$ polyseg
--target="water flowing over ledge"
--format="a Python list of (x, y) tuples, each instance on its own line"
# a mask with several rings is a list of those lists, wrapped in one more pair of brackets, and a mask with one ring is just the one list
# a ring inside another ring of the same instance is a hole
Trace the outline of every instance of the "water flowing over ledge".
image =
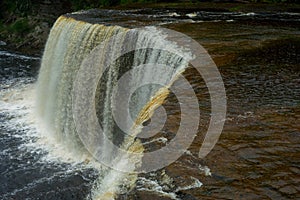
[[(130, 108), (133, 121), (128, 116), (124, 116), (123, 120), (128, 128), (124, 131), (120, 129), (114, 120), (112, 107), (116, 107), (112, 102), (113, 90), (120, 77), (130, 70), (146, 64), (158, 64), (166, 66), (172, 70), (161, 71), (138, 69), (129, 75), (129, 83), (130, 87), (138, 86), (139, 81), (150, 79), (157, 77), (166, 86), (170, 86), (176, 78), (188, 65), (188, 61), (182, 58), (193, 58), (188, 52), (178, 50), (181, 54), (171, 53), (174, 49), (179, 48), (173, 43), (165, 40), (165, 36), (154, 27), (150, 27), (143, 31), (133, 30), (116, 25), (109, 26), (81, 21), (67, 15), (61, 17), (57, 20), (50, 33), (46, 46), (43, 57), (37, 85), (37, 111), (40, 127), (48, 137), (64, 145), (68, 151), (81, 158), (90, 153), (95, 156), (100, 153), (101, 160), (112, 163), (123, 171), (132, 171), (141, 165), (143, 146), (135, 137), (142, 128), (141, 124), (152, 116), (153, 110), (161, 104), (168, 94), (167, 88), (160, 85), (147, 85), (142, 90), (138, 90), (132, 95)], [(82, 91), (89, 91), (92, 96), (80, 96), (75, 100), (81, 102), (80, 98), (90, 98), (95, 107), (95, 114), (97, 119), (93, 119), (86, 115), (83, 119), (90, 123), (94, 123), (98, 121), (105, 134), (113, 144), (119, 148), (139, 153), (140, 156), (132, 158), (121, 156), (105, 142), (97, 140), (97, 134), (90, 131), (78, 133), (81, 129), (83, 123), (79, 121), (74, 121), (74, 101), (72, 94)], [(135, 176), (128, 177), (128, 174), (107, 169), (96, 185), (93, 197), (103, 199), (113, 198), (118, 191), (118, 185), (129, 185), (135, 182)], [(87, 80), (80, 79), (78, 84), (78, 72), (82, 74), (94, 74), (101, 73), (96, 82), (96, 91), (91, 88), (82, 86)], [(86, 60), (89, 55), (101, 43), (102, 49), (96, 60)], [(119, 55), (118, 59), (106, 70), (106, 59), (115, 55)], [(133, 45), (137, 51), (127, 52), (122, 52), (123, 45)], [(96, 71), (91, 69), (89, 65), (96, 66)], [(84, 141), (92, 141), (86, 145)], [(170, 51), (162, 50), (163, 49), (170, 49)], [(91, 159), (87, 156), (86, 160)], [(76, 80), (77, 84), (73, 85)]]

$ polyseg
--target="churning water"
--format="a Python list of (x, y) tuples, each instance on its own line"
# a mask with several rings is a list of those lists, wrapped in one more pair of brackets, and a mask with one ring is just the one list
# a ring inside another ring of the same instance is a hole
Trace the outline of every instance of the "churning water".
[[(68, 160), (58, 146), (52, 146), (48, 139), (42, 137), (36, 128), (36, 118), (34, 114), (35, 102), (35, 84), (40, 58), (27, 56), (10, 52), (1, 49), (0, 53), (1, 65), (1, 90), (0, 94), (1, 98), (0, 106), (1, 136), (0, 143), (1, 141), (1, 195), (1, 199), (19, 199), (30, 198), (35, 199), (42, 198), (70, 198), (74, 197), (83, 198), (86, 194), (86, 188), (90, 187), (88, 182), (98, 177), (91, 168), (77, 164)], [(59, 152), (65, 162), (61, 162), (59, 156), (49, 153), (49, 149)], [(78, 185), (67, 186), (63, 184), (69, 181), (77, 182)], [(85, 170), (90, 173), (83, 174)], [(62, 188), (57, 191), (57, 187)], [(72, 191), (71, 193), (62, 191)]]

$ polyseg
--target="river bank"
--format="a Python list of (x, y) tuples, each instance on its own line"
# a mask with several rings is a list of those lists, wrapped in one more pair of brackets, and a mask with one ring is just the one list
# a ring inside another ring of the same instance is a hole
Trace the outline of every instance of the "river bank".
[[(20, 16), (14, 13), (3, 18), (0, 24), (0, 40), (7, 44), (4, 48), (34, 55), (41, 55), (43, 51), (48, 35), (53, 24), (57, 18), (62, 14), (75, 11), (70, 5), (66, 5), (58, 1), (52, 0), (52, 3), (42, 3), (35, 7), (31, 13), (25, 16)], [(199, 2), (195, 3), (189, 2), (181, 2), (177, 3), (139, 3), (122, 5), (110, 7), (101, 7), (108, 9), (127, 10), (134, 9), (132, 10), (143, 9), (145, 13), (166, 12), (170, 13), (173, 12), (193, 13), (197, 12), (238, 13), (293, 13), (297, 15), (300, 13), (300, 4), (286, 3), (276, 3), (272, 4), (268, 3), (259, 3), (237, 2), (230, 3), (216, 2)], [(253, 15), (252, 20), (257, 19)], [(192, 15), (187, 18), (193, 18)]]

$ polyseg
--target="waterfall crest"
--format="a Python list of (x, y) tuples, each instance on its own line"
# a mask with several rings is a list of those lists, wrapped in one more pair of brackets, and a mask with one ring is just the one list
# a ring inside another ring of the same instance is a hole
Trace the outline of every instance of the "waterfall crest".
[(55, 137), (55, 139), (68, 145), (73, 151), (82, 146), (76, 135), (75, 129), (72, 118), (72, 104), (71, 93), (74, 79), (84, 57), (86, 57), (94, 47), (104, 40), (121, 31), (125, 32), (128, 30), (117, 26), (105, 26), (97, 24), (92, 24), (74, 20), (74, 19), (61, 16), (54, 25), (50, 33), (45, 49), (38, 79), (37, 90), (37, 110), (39, 118), (44, 127), (50, 135), (49, 137)]

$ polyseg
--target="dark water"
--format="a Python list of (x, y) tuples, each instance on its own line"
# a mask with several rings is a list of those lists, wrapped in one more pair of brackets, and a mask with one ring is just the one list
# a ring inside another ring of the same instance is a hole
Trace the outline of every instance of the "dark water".
[[(211, 153), (201, 160), (196, 157), (208, 124), (210, 108), (209, 95), (201, 76), (196, 74), (193, 69), (188, 69), (184, 74), (192, 85), (198, 97), (202, 114), (198, 136), (190, 148), (190, 154), (185, 154), (176, 162), (162, 170), (152, 174), (141, 174), (135, 188), (129, 193), (120, 195), (118, 199), (170, 199), (170, 194), (174, 194), (180, 199), (300, 199), (300, 63), (300, 40), (299, 15), (286, 13), (280, 14), (263, 13), (259, 14), (248, 14), (243, 17), (238, 13), (196, 13), (193, 18), (187, 17), (183, 11), (172, 11), (166, 12), (158, 11), (156, 19), (141, 19), (140, 26), (152, 22), (165, 24), (164, 26), (184, 33), (196, 40), (207, 49), (218, 66), (225, 84), (228, 101), (228, 109), (227, 120), (221, 138)], [(39, 147), (31, 147), (25, 144), (34, 144), (37, 138), (32, 127), (24, 122), (26, 113), (30, 112), (31, 107), (21, 101), (25, 98), (20, 94), (36, 81), (40, 58), (27, 57), (0, 49), (0, 82), (1, 96), (0, 125), (0, 199), (84, 199), (90, 193), (93, 182), (98, 176), (96, 170), (81, 163), (67, 163), (45, 158), (48, 152)], [(171, 93), (163, 105), (167, 108), (169, 118), (164, 128), (158, 135), (171, 139), (176, 132), (180, 121), (180, 109), (175, 97)], [(119, 18), (125, 24), (137, 24), (130, 18), (144, 16), (146, 12), (132, 11), (123, 13)], [(177, 190), (194, 184), (192, 177), (201, 181), (203, 186)], [(212, 176), (205, 176), (200, 166), (209, 166)], [(162, 188), (152, 187), (149, 180)], [(173, 12), (177, 12), (178, 17), (169, 17)], [(165, 181), (165, 174), (169, 177), (171, 181)], [(150, 10), (150, 14), (156, 11)]]
[(24, 91), (31, 87), (36, 80), (40, 61), (40, 58), (27, 56), (12, 52), (7, 51), (2, 48), (0, 51), (0, 72), (1, 76), (0, 83), (1, 92), (0, 109), (0, 199), (69, 199), (83, 199), (90, 191), (91, 185), (94, 179), (98, 176), (95, 170), (79, 164), (69, 164), (44, 158), (48, 153), (38, 146), (34, 147), (26, 146), (26, 144), (34, 144), (37, 140), (35, 129), (23, 118), (32, 111), (28, 104), (21, 102), (24, 98)]

